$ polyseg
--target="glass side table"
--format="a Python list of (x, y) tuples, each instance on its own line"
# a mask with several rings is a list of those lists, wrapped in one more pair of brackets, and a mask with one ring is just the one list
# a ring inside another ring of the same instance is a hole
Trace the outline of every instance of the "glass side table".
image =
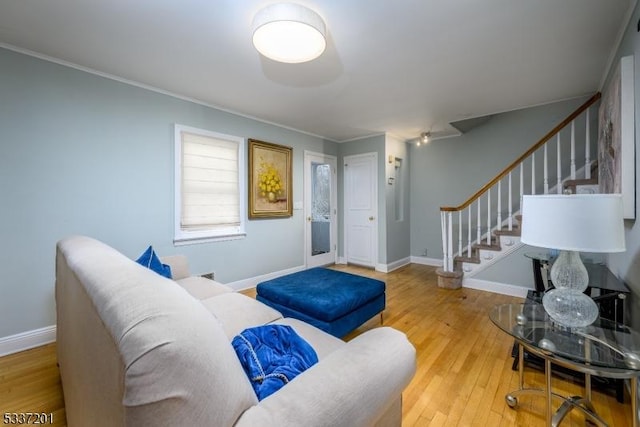
[[(546, 418), (548, 426), (558, 426), (571, 409), (581, 410), (589, 420), (600, 426), (607, 426), (606, 422), (598, 416), (591, 402), (591, 375), (610, 378), (631, 379), (632, 427), (638, 427), (637, 400), (637, 379), (640, 375), (640, 334), (630, 328), (606, 319), (598, 319), (594, 324), (584, 328), (570, 330), (552, 322), (541, 304), (533, 303), (509, 304), (495, 306), (490, 312), (490, 319), (495, 325), (515, 339), (519, 347), (519, 389), (509, 393), (505, 397), (507, 403), (512, 409), (518, 405), (518, 396), (527, 395), (546, 396)], [(585, 396), (564, 397), (553, 392), (551, 388), (551, 364), (564, 367), (585, 374)], [(545, 360), (545, 389), (529, 388), (524, 386), (523, 350), (530, 352)], [(556, 412), (552, 414), (552, 398), (558, 398), (563, 402)]]

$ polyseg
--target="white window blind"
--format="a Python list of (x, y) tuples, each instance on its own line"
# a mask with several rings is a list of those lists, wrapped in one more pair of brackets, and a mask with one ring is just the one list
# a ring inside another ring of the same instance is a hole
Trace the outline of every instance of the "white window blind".
[(242, 176), (244, 172), (242, 150), (243, 139), (180, 126), (176, 126), (176, 153), (179, 160), (177, 171), (179, 178), (176, 183), (179, 187), (176, 203), (178, 208), (176, 214), (179, 219), (176, 232), (176, 240), (184, 240), (204, 238), (227, 237), (243, 233), (243, 201)]

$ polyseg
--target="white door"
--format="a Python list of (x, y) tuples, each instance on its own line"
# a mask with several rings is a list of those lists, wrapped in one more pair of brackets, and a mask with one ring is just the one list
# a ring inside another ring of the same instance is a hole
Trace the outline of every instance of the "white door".
[(307, 268), (335, 263), (336, 259), (337, 235), (337, 190), (336, 173), (337, 161), (336, 157), (319, 153), (305, 152), (304, 171), (305, 189), (304, 193), (305, 207), (305, 261)]
[(375, 267), (377, 259), (377, 210), (378, 206), (377, 189), (377, 153), (370, 153), (362, 155), (347, 156), (344, 160), (344, 190), (345, 222), (345, 253), (347, 262), (361, 265)]

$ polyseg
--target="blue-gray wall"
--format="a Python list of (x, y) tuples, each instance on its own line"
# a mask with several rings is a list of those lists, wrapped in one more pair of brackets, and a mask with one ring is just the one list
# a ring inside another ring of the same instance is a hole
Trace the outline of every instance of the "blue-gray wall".
[(292, 218), (247, 221), (247, 238), (241, 240), (173, 247), (173, 197), (174, 185), (173, 124), (177, 123), (242, 137), (249, 137), (293, 147), (294, 201), (303, 200), (303, 151), (308, 150), (337, 155), (337, 144), (314, 137), (70, 68), (0, 48), (0, 267), (2, 274), (0, 285), (0, 338), (55, 324), (54, 285), (54, 258), (56, 241), (71, 234), (89, 235), (105, 242), (130, 257), (136, 257), (151, 243), (161, 255), (186, 253), (194, 273), (214, 272), (219, 281), (230, 282), (304, 265), (304, 225), (301, 210), (295, 210)]
[[(428, 258), (442, 259), (442, 243), (439, 207), (460, 205), (562, 121), (586, 100), (589, 96), (495, 115), (489, 121), (461, 136), (430, 141), (427, 145), (418, 146), (411, 144), (409, 149), (410, 173), (411, 255), (422, 256), (426, 250)], [(530, 192), (530, 173), (525, 165), (525, 193)], [(584, 143), (577, 145), (577, 159), (584, 158)], [(536, 163), (537, 176), (542, 184), (542, 160)], [(565, 132), (562, 137), (565, 149), (569, 149), (569, 135)], [(520, 186), (514, 176), (514, 195)], [(592, 121), (595, 125), (596, 114), (591, 114)], [(595, 140), (592, 136), (592, 149), (595, 150)], [(548, 167), (555, 172), (555, 163)], [(569, 157), (565, 155), (564, 160), (568, 163)], [(583, 141), (579, 134), (576, 140)]]
[[(384, 181), (386, 204), (386, 264), (393, 267), (393, 263), (406, 261), (410, 256), (410, 226), (411, 222), (410, 203), (410, 190), (408, 148), (408, 143), (387, 134), (386, 139), (385, 166), (385, 183)], [(396, 203), (400, 204), (403, 212), (402, 218), (397, 218), (396, 211)], [(402, 160), (401, 170), (395, 171), (395, 158)], [(389, 184), (389, 177), (395, 177), (393, 184)], [(390, 157), (394, 159), (393, 163), (388, 162)]]
[[(624, 280), (631, 290), (631, 297), (626, 300), (626, 313), (627, 321), (636, 329), (640, 329), (640, 220), (625, 220), (626, 253), (612, 254), (608, 256), (608, 264), (613, 273)], [(640, 35), (637, 31), (637, 25), (640, 18), (640, 5), (636, 5), (633, 15), (626, 30), (620, 47), (616, 54), (612, 73), (619, 62), (621, 57), (634, 54), (635, 120), (635, 184), (636, 218), (639, 214), (638, 206), (640, 199), (640, 152), (638, 140), (640, 133)]]

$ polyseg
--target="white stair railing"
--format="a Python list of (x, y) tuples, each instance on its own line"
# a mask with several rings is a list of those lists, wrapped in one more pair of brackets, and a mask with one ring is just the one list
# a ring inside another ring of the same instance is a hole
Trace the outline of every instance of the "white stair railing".
[[(446, 206), (440, 207), (443, 251), (443, 270), (449, 272), (454, 271), (455, 257), (472, 258), (476, 249), (492, 245), (492, 232), (502, 230), (503, 222), (509, 231), (514, 231), (514, 220), (520, 209), (525, 189), (525, 180), (530, 182), (530, 194), (541, 192), (545, 194), (549, 193), (549, 168), (555, 162), (556, 172), (554, 177), (557, 194), (563, 194), (563, 179), (576, 179), (577, 155), (584, 155), (584, 179), (591, 179), (591, 124), (589, 110), (600, 98), (600, 93), (597, 93), (575, 111), (464, 203), (458, 206)], [(537, 182), (536, 177), (537, 167), (536, 160), (537, 151), (542, 155), (542, 182)], [(584, 153), (576, 153), (576, 139), (584, 138)], [(570, 135), (570, 147), (564, 147), (560, 141), (566, 132)], [(554, 150), (548, 149), (554, 136), (556, 139)], [(518, 197), (513, 197), (513, 188), (518, 187), (519, 192)], [(486, 218), (485, 229), (482, 228), (482, 217)], [(505, 194), (503, 190), (503, 180), (507, 189)], [(513, 174), (514, 169), (519, 169), (518, 173)], [(550, 155), (555, 150), (555, 157)], [(562, 158), (568, 159), (564, 164)], [(514, 180), (518, 181), (514, 187)]]

